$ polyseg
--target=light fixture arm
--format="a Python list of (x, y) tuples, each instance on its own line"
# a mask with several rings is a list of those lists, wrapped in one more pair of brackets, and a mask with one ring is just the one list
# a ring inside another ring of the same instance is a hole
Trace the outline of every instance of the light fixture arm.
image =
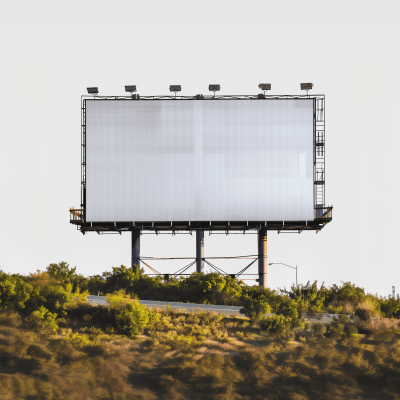
[(298, 283), (297, 268), (297, 264), (296, 267), (291, 266), (284, 263), (269, 263), (268, 265), (270, 266), (274, 264), (283, 265), (287, 266), (288, 267), (296, 270), (296, 287), (298, 287)]

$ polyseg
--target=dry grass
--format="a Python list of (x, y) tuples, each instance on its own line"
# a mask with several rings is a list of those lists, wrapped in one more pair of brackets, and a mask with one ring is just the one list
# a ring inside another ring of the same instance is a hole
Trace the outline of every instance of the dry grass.
[[(4, 313), (0, 313), (0, 321), (9, 321), (7, 326), (0, 324), (0, 338), (8, 340), (7, 345), (0, 344), (0, 400), (17, 399), (117, 400), (132, 399), (286, 399), (399, 399), (400, 353), (400, 344), (397, 326), (398, 321), (377, 319), (371, 321), (370, 333), (344, 340), (335, 341), (310, 331), (297, 334), (298, 341), (284, 340), (276, 336), (263, 334), (257, 327), (253, 327), (241, 319), (220, 317), (209, 313), (182, 313), (165, 310), (149, 329), (137, 339), (133, 340), (114, 335), (102, 344), (110, 350), (99, 354), (92, 353), (85, 347), (80, 346), (71, 339), (73, 331), (65, 330), (62, 337), (48, 337), (42, 338), (15, 315), (10, 319), (4, 318)], [(88, 329), (83, 332), (91, 341), (105, 334), (101, 331)], [(392, 336), (379, 338), (380, 332), (392, 332)]]

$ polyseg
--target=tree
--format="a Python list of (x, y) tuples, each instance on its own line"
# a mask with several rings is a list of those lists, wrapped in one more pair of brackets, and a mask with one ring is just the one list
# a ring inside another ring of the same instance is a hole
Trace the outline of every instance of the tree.
[(71, 268), (68, 266), (70, 265), (65, 262), (61, 261), (61, 262), (57, 264), (53, 263), (48, 266), (47, 269), (47, 273), (52, 277), (63, 283), (70, 283), (73, 278), (75, 274), (76, 268), (77, 267)]
[(24, 281), (20, 276), (16, 275), (10, 275), (0, 272), (0, 307), (6, 309), (10, 309), (21, 310), (25, 308), (25, 303), (29, 300), (31, 295), (33, 291), (33, 287), (29, 284)]
[(162, 277), (152, 278), (144, 274), (144, 270), (136, 266), (138, 268), (128, 268), (122, 264), (120, 267), (113, 267), (111, 272), (102, 273), (105, 279), (103, 290), (106, 292), (112, 292), (124, 289), (128, 293), (140, 294), (152, 287), (156, 287), (162, 282)]

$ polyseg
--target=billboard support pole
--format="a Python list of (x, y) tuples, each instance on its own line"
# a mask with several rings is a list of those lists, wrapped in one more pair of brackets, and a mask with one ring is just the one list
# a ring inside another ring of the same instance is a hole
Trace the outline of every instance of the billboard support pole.
[(139, 268), (140, 262), (140, 231), (133, 229), (132, 232), (132, 265), (131, 265), (134, 270)]
[(200, 229), (196, 231), (196, 272), (201, 273), (205, 272), (204, 271), (204, 230)]
[(267, 228), (261, 228), (258, 232), (258, 253), (259, 257), (258, 259), (259, 281), (259, 286), (263, 287), (267, 287), (267, 232)]

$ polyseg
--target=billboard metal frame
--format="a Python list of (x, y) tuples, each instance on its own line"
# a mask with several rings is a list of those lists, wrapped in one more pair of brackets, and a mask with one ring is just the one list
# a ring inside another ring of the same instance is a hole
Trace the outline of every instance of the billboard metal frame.
[[(262, 230), (274, 230), (280, 233), (299, 233), (312, 230), (318, 232), (328, 223), (332, 220), (332, 207), (325, 205), (325, 95), (265, 95), (223, 95), (209, 96), (205, 95), (187, 96), (140, 96), (136, 95), (130, 96), (82, 96), (81, 101), (81, 209), (70, 209), (70, 222), (75, 225), (84, 234), (91, 231), (100, 234), (114, 233), (119, 234), (128, 231), (138, 230), (142, 233), (165, 234), (178, 234), (185, 233), (190, 234), (196, 230), (208, 230), (210, 234), (244, 234)], [(252, 100), (257, 99), (261, 101), (271, 99), (277, 100), (294, 99), (313, 99), (313, 142), (314, 206), (315, 212), (313, 221), (202, 221), (198, 222), (190, 221), (131, 221), (97, 222), (86, 221), (86, 103), (88, 99), (99, 101), (104, 100), (129, 100), (133, 101), (174, 100), (200, 101), (205, 100)]]

